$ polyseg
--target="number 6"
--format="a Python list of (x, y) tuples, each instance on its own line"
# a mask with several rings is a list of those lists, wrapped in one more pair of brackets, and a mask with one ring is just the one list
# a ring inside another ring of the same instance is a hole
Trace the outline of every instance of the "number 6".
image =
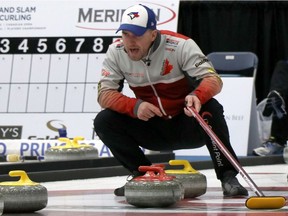
[(56, 45), (56, 51), (61, 53), (65, 51), (66, 47), (66, 43), (65, 45), (66, 40), (63, 38), (61, 38), (57, 40)]

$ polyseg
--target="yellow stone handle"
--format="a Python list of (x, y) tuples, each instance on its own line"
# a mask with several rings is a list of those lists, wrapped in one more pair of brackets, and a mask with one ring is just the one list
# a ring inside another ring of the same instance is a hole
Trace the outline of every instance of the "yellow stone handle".
[(19, 177), (21, 178), (17, 181), (13, 182), (4, 182), (0, 183), (0, 185), (15, 186), (33, 185), (39, 185), (39, 183), (34, 183), (36, 182), (31, 181), (26, 172), (22, 170), (14, 170), (9, 172), (9, 176), (14, 177)]
[(74, 138), (72, 142), (74, 144), (71, 144), (75, 147), (80, 147), (78, 148), (83, 147), (81, 148), (86, 147), (93, 147), (91, 145), (87, 144), (81, 144), (80, 146), (79, 141), (85, 140), (83, 139), (85, 138), (81, 136), (78, 136), (74, 137)]
[(54, 149), (63, 149), (72, 148), (76, 148), (91, 147), (91, 145), (87, 144), (82, 144), (80, 145), (78, 141), (83, 140), (84, 140), (84, 137), (80, 136), (76, 136), (78, 137), (74, 137), (73, 140), (71, 140), (68, 138), (61, 137), (57, 139), (60, 140), (58, 141), (65, 142), (65, 145), (61, 146), (54, 146), (50, 148)]
[(173, 166), (179, 165), (183, 165), (184, 166), (183, 170), (177, 170), (184, 173), (200, 173), (192, 167), (189, 161), (185, 160), (171, 160), (170, 159), (169, 164)]
[(83, 145), (82, 143), (80, 146), (79, 141), (85, 140), (83, 139), (85, 138), (81, 136), (77, 136), (73, 138), (72, 145), (75, 147), (80, 147), (89, 146), (85, 144)]
[(57, 139), (60, 140), (58, 141), (65, 142), (65, 145), (62, 147), (72, 147), (72, 144), (70, 139), (68, 138), (61, 138), (63, 137)]
[(79, 146), (79, 145), (78, 141), (83, 140), (84, 140), (84, 137), (80, 136), (76, 136), (78, 137), (74, 137), (72, 141), (68, 138), (66, 138), (62, 137), (58, 138), (58, 140), (66, 143), (66, 145), (75, 147)]

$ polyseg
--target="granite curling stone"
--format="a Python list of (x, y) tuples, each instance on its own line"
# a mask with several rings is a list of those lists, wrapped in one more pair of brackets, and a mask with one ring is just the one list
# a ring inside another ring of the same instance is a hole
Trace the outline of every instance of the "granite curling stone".
[(58, 146), (54, 146), (49, 148), (45, 151), (45, 160), (48, 161), (57, 161), (70, 160), (74, 160), (93, 159), (98, 158), (98, 151), (94, 146), (87, 144), (79, 144), (79, 140), (80, 141), (85, 139), (82, 137), (75, 137), (72, 141), (68, 138), (59, 138), (58, 140), (66, 143), (65, 144), (65, 145)]
[(171, 166), (175, 166), (182, 165), (185, 167), (181, 170), (165, 170), (166, 175), (172, 175), (176, 177), (175, 181), (178, 181), (183, 185), (184, 189), (184, 198), (194, 198), (202, 195), (206, 193), (207, 187), (207, 180), (205, 175), (194, 169), (192, 167), (189, 161), (185, 160), (170, 160), (169, 163)]
[(38, 183), (31, 181), (25, 171), (19, 170), (11, 171), (8, 174), (12, 177), (20, 177), (19, 181), (11, 182), (0, 182), (0, 193), (3, 197), (4, 205), (3, 213), (23, 213), (39, 211), (47, 206), (48, 198), (48, 193), (46, 188)]
[(177, 203), (182, 197), (183, 192), (181, 186), (178, 182), (173, 180), (176, 177), (166, 175), (163, 168), (159, 167), (149, 166), (140, 166), (139, 169), (140, 172), (146, 172), (145, 175), (134, 178), (130, 181), (125, 184), (125, 197), (127, 202), (132, 205), (138, 207), (165, 207), (173, 205)]

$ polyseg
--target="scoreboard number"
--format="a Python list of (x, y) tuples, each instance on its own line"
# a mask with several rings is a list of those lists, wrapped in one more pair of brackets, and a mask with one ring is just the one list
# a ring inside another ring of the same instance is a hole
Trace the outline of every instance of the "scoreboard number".
[(25, 39), (19, 44), (18, 49), (19, 50), (21, 51), (22, 49), (23, 53), (27, 53), (28, 49), (29, 51), (28, 43), (28, 39)]
[(8, 53), (10, 49), (9, 48), (10, 41), (7, 39), (2, 39), (0, 42), (0, 52), (3, 53)]
[(47, 43), (47, 39), (45, 38), (40, 38), (38, 41), (38, 43), (37, 52), (41, 53), (45, 53), (46, 52), (48, 48)]

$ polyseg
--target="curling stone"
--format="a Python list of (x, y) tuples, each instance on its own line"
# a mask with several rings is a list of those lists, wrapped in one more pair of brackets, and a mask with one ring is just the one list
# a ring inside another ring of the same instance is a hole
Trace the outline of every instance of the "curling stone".
[(169, 163), (171, 166), (178, 165), (182, 165), (185, 167), (181, 170), (165, 170), (166, 174), (175, 176), (176, 178), (175, 180), (180, 182), (183, 185), (184, 189), (184, 198), (194, 198), (202, 195), (206, 193), (207, 187), (207, 183), (206, 176), (194, 169), (192, 167), (189, 161), (185, 160), (170, 160)]
[(72, 160), (91, 159), (99, 158), (98, 157), (98, 150), (94, 147), (92, 145), (86, 144), (79, 144), (79, 141), (85, 139), (82, 137), (75, 137), (72, 141), (68, 138), (60, 138), (57, 140), (65, 142), (65, 145), (61, 146), (55, 146), (48, 148), (45, 152), (45, 160), (48, 161)]
[[(183, 185), (180, 181), (176, 179), (176, 176), (172, 175), (168, 175), (171, 176), (172, 176), (174, 181), (177, 181), (179, 183), (181, 190), (181, 199), (182, 199), (186, 198), (184, 197), (185, 189)], [(163, 164), (154, 164), (150, 166), (155, 167), (160, 167), (165, 170), (165, 165)], [(154, 172), (151, 173), (154, 174)]]
[(173, 180), (176, 177), (166, 175), (163, 168), (154, 166), (140, 166), (139, 169), (140, 172), (146, 172), (145, 175), (134, 178), (130, 181), (125, 184), (125, 193), (126, 201), (130, 204), (137, 207), (164, 207), (174, 205), (177, 201), (181, 200), (182, 195), (182, 191), (181, 186), (178, 182)]
[(8, 174), (12, 177), (20, 177), (19, 181), (11, 182), (0, 182), (0, 193), (3, 197), (4, 203), (4, 208), (3, 213), (21, 213), (34, 212), (42, 209), (46, 207), (48, 200), (48, 196), (47, 189), (43, 186), (30, 180), (25, 171), (19, 170), (11, 171)]

